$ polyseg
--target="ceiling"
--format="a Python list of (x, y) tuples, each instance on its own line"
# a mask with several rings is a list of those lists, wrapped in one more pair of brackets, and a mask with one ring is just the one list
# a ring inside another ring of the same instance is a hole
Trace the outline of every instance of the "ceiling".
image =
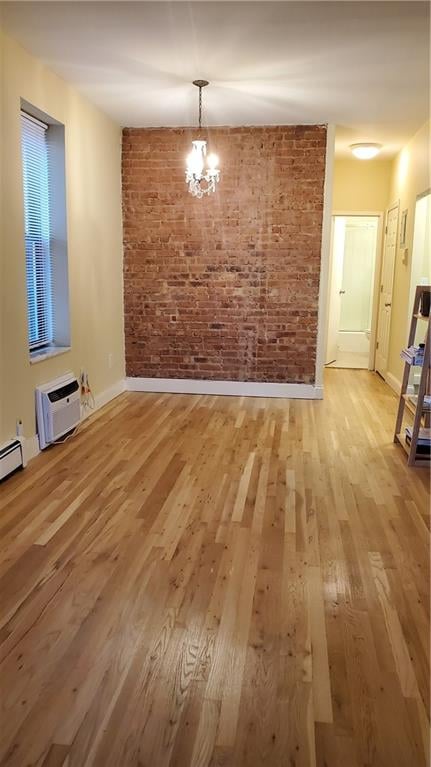
[(211, 125), (248, 125), (333, 122), (337, 125), (336, 153), (345, 155), (351, 142), (374, 141), (384, 144), (383, 156), (392, 156), (428, 118), (429, 64), (429, 6), (427, 2), (161, 2), (88, 2), (2, 2), (1, 7), (3, 26), (15, 39), (124, 126), (183, 126), (197, 123), (197, 92), (190, 82), (197, 77), (212, 81), (204, 93), (204, 123)]

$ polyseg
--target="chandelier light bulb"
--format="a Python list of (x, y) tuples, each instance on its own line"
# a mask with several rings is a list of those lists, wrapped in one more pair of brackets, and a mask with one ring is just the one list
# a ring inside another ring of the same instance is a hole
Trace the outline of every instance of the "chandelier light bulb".
[(217, 155), (213, 153), (212, 153), (208, 156), (207, 161), (208, 166), (211, 170), (215, 170), (219, 164), (219, 160)]
[(198, 140), (192, 142), (192, 151), (189, 155), (187, 159), (187, 168), (189, 172), (195, 176), (201, 176), (203, 172), (204, 166), (204, 158), (206, 154), (206, 142)]

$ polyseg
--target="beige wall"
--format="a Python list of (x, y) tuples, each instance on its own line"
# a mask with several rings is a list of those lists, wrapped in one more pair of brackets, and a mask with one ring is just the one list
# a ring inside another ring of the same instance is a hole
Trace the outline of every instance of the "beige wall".
[(335, 160), (334, 170), (333, 199), (332, 207), (334, 211), (345, 211), (352, 212), (369, 211), (376, 212), (385, 210), (387, 206), (390, 188), (392, 167), (392, 160), (379, 159), (364, 161), (353, 158), (340, 158)]
[(409, 296), (415, 207), (417, 196), (430, 188), (430, 123), (426, 123), (416, 134), (397, 156), (393, 162), (389, 203), (399, 201), (400, 219), (402, 211), (408, 209), (406, 240), (408, 251), (407, 265), (402, 262), (402, 255), (398, 245), (395, 264), (395, 269), (388, 367), (388, 372), (399, 382), (402, 378), (403, 364), (399, 356), (401, 348), (406, 344), (409, 321)]
[[(121, 192), (120, 176), (121, 158), (121, 129), (67, 84), (6, 36), (2, 36), (2, 102), (1, 106), (2, 170), (1, 209), (2, 217), (0, 298), (1, 302), (1, 351), (1, 409), (0, 443), (14, 435), (16, 420), (22, 418), (26, 437), (35, 435), (34, 404), (34, 387), (69, 370), (79, 374), (80, 368), (87, 368), (95, 396), (103, 392), (124, 378)], [(25, 275), (22, 175), (20, 142), (20, 96), (65, 125), (70, 309), (71, 315), (71, 352), (31, 365), (28, 357)]]

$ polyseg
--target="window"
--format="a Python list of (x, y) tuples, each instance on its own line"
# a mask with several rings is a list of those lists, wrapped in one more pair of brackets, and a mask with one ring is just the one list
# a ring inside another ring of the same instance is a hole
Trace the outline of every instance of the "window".
[(28, 342), (31, 358), (69, 347), (69, 312), (64, 169), (64, 127), (55, 121), (49, 122), (23, 110), (21, 114), (21, 137), (23, 180), (27, 306), (28, 322)]
[(29, 349), (31, 350), (51, 344), (53, 340), (52, 286), (52, 265), (50, 247), (49, 183), (47, 133), (48, 126), (21, 112), (24, 202), (25, 242)]

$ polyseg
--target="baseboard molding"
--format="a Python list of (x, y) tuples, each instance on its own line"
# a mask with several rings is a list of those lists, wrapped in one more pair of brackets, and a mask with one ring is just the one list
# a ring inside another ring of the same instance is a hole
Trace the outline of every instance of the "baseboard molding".
[(125, 391), (125, 379), (122, 379), (98, 394), (94, 398), (94, 407), (90, 409), (84, 409), (81, 404), (81, 421), (82, 421), (89, 417), (109, 402)]
[(385, 381), (396, 394), (400, 394), (401, 390), (401, 382), (397, 379), (391, 373), (387, 372), (386, 374)]
[(97, 410), (118, 396), (125, 391), (126, 387), (125, 383), (125, 379), (121, 379), (114, 384), (110, 387), (99, 394), (95, 396), (95, 410)]
[(22, 437), (21, 439), (24, 461), (24, 465), (38, 455), (40, 451), (39, 445), (39, 441), (37, 435), (30, 437)]
[(228, 396), (264, 397), (273, 398), (306, 399), (323, 399), (323, 386), (318, 386), (306, 384), (282, 383), (270, 383), (212, 380), (178, 379), (126, 377), (126, 390), (131, 391), (166, 393), (195, 394), (204, 394)]

